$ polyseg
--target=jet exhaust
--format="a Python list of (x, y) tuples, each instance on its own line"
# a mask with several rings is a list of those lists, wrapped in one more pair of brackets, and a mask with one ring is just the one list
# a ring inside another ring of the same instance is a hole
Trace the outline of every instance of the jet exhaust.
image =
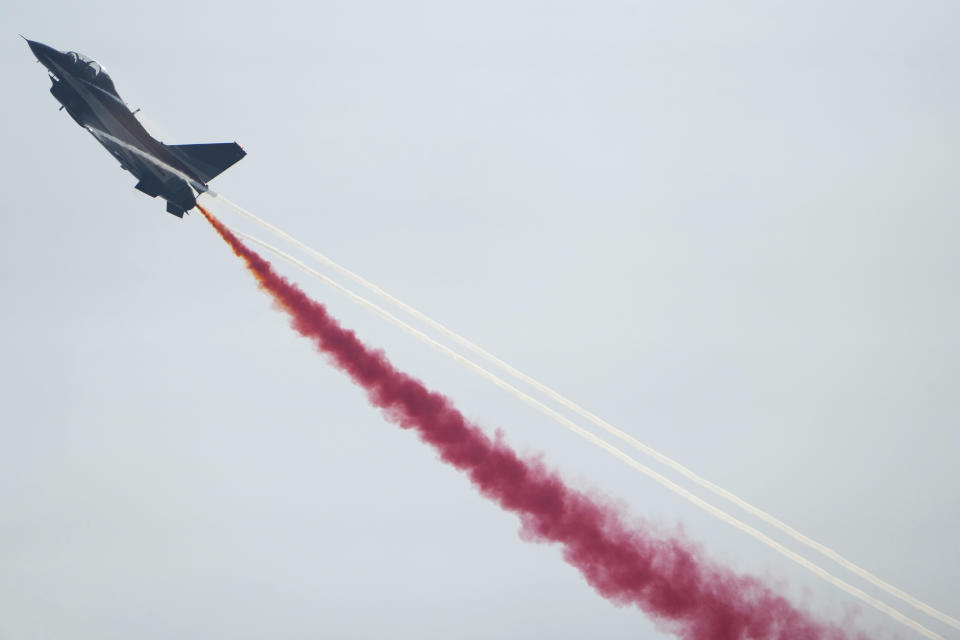
[(539, 461), (521, 458), (498, 435), (492, 439), (471, 423), (444, 396), (425, 387), (421, 382), (396, 369), (381, 351), (371, 349), (329, 315), (324, 306), (309, 298), (302, 290), (276, 273), (268, 262), (247, 246), (201, 205), (196, 206), (252, 274), (260, 286), (291, 318), (291, 326), (368, 393), (370, 402), (401, 428), (414, 430), (422, 441), (436, 449), (443, 461), (466, 474), (480, 493), (520, 518), (523, 539), (561, 545), (565, 561), (577, 568), (595, 591), (617, 605), (631, 604), (643, 610), (665, 629), (686, 640), (793, 639), (864, 639), (812, 618), (753, 577), (739, 575), (704, 560), (694, 546), (679, 539), (660, 538), (643, 529), (628, 525), (620, 511), (598, 499), (571, 488)]
[[(335, 270), (493, 365), (638, 450), (677, 472), (701, 487), (744, 510), (798, 542), (818, 552), (876, 587), (956, 629), (960, 629), (960, 621), (887, 582), (848, 559), (833, 549), (805, 535), (769, 513), (748, 502), (739, 496), (699, 475), (692, 470), (604, 420), (558, 392), (514, 367), (491, 353), (399, 299), (306, 244), (221, 195), (213, 194), (216, 198), (242, 215), (252, 220), (280, 238), (293, 244), (321, 263)], [(910, 621), (888, 607), (878, 606), (876, 599), (865, 599), (836, 580), (828, 579), (840, 588), (909, 626), (913, 626)], [(470, 367), (499, 386), (517, 395), (512, 385), (508, 388), (496, 380), (486, 371), (471, 363)], [(311, 273), (309, 267), (269, 245), (260, 244)], [(459, 354), (443, 348), (452, 357), (458, 358)], [(542, 411), (542, 403), (536, 402), (535, 408)], [(823, 576), (820, 571), (806, 566), (817, 574)], [(557, 420), (557, 414), (553, 411), (550, 416)], [(521, 399), (530, 404), (527, 396)], [(427, 338), (435, 346), (437, 342)], [(382, 315), (378, 308), (373, 309)], [(247, 237), (255, 242), (261, 241)], [(409, 332), (408, 326), (401, 322)]]
[[(850, 595), (929, 638), (942, 637), (890, 605), (841, 579), (807, 558), (771, 538), (759, 530), (697, 496), (556, 411), (478, 364), (328, 277), (316, 271), (298, 259), (261, 240), (243, 233), (235, 232), (239, 236), (279, 256), (432, 347), (455, 360), (540, 412), (697, 506), (750, 536)], [(774, 517), (706, 479), (599, 418), (564, 397), (414, 309), (291, 236), (219, 194), (217, 199), (282, 238), (289, 241), (322, 263), (349, 277), (386, 300), (484, 358), (568, 408), (719, 496), (724, 498), (799, 542), (821, 553), (875, 586), (955, 628), (960, 628), (960, 622), (911, 595), (885, 582), (828, 547), (805, 536)]]

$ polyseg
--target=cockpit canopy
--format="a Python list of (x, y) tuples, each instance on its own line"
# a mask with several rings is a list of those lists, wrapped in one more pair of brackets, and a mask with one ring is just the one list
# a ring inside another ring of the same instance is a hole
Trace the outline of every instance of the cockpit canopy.
[(105, 68), (95, 61), (84, 55), (78, 52), (71, 51), (66, 53), (67, 58), (74, 74), (119, 98), (114, 85)]

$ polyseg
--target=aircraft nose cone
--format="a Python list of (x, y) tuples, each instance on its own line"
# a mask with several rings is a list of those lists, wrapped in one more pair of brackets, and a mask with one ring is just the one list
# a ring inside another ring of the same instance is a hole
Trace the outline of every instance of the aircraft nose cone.
[(31, 50), (37, 58), (38, 60), (43, 61), (50, 58), (52, 53), (58, 53), (56, 50), (49, 46), (42, 43), (30, 40), (25, 38)]

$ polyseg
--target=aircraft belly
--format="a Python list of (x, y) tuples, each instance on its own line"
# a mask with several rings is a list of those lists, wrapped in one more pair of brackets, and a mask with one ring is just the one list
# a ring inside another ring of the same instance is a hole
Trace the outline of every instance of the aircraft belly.
[[(121, 119), (136, 121), (134, 115), (127, 110), (126, 106), (116, 102), (106, 103), (83, 83), (70, 80), (70, 84), (88, 106), (93, 117), (98, 122), (91, 122), (90, 126), (99, 129), (116, 138), (153, 156), (158, 156), (167, 163), (174, 164), (173, 158), (164, 158), (165, 154), (158, 149), (150, 148), (156, 146), (156, 141), (141, 127), (137, 127), (150, 141), (139, 139)], [(166, 184), (172, 180), (183, 181), (174, 174), (156, 165), (144, 161), (131, 151), (118, 146), (110, 147), (101, 140), (100, 142), (116, 157), (119, 153), (121, 164), (139, 178)], [(117, 113), (118, 108), (123, 113)]]

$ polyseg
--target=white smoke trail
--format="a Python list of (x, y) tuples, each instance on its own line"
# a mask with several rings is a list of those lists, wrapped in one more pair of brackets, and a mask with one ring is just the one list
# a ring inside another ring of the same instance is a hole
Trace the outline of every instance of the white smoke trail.
[(297, 246), (319, 261), (351, 279), (467, 349), (478, 355), (572, 411), (682, 475), (700, 486), (734, 504), (802, 544), (819, 552), (839, 565), (882, 590), (923, 612), (959, 630), (960, 621), (879, 578), (825, 545), (810, 538), (773, 516), (714, 483), (700, 476), (690, 469), (617, 428), (554, 390), (513, 367), (482, 348), (344, 267), (312, 248), (222, 196), (214, 196), (229, 206), (273, 233)]
[(484, 368), (405, 322), (377, 305), (273, 246), (247, 234), (231, 229), (232, 233), (271, 252), (288, 261), (312, 276), (317, 278), (352, 300), (373, 311), (390, 322), (477, 373), (497, 386), (566, 427), (579, 436), (609, 453), (705, 511), (737, 528), (833, 585), (928, 638), (943, 640), (941, 636), (891, 606), (833, 575), (823, 568), (790, 549), (770, 538), (760, 531), (701, 498), (654, 470), (641, 463), (613, 445), (575, 423), (553, 409), (518, 389)]
[[(959, 630), (960, 621), (946, 614), (884, 581), (822, 544), (802, 534), (773, 516), (700, 476), (685, 466), (643, 443), (536, 380), (520, 371), (468, 340), (317, 251), (201, 184), (204, 193), (218, 199), (277, 235), (299, 247), (318, 260), (348, 277), (470, 350), (498, 366), (511, 375), (535, 388), (579, 415), (664, 464), (701, 486), (733, 503), (801, 543), (820, 552), (830, 559), (881, 589), (935, 618)], [(93, 127), (86, 127), (93, 136), (105, 138), (180, 177), (199, 190), (198, 183), (190, 176), (150, 154), (114, 136)], [(448, 350), (450, 354), (460, 355)]]

